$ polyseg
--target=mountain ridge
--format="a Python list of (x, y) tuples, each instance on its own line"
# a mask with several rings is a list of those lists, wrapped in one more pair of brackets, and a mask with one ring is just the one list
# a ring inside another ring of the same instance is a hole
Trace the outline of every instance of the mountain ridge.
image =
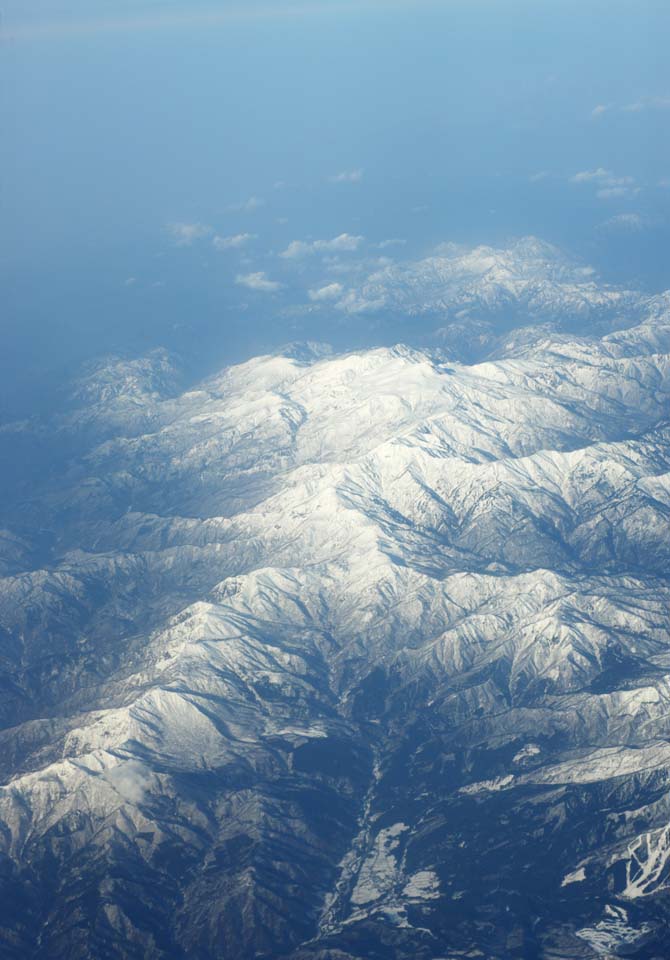
[[(0, 922), (7, 957), (133, 957), (435, 958), (447, 956), (582, 958), (622, 954), (645, 960), (661, 955), (670, 912), (669, 589), (666, 575), (670, 526), (669, 353), (670, 312), (662, 296), (633, 309), (627, 328), (574, 336), (566, 321), (509, 341), (509, 353), (469, 364), (411, 345), (324, 356), (321, 348), (255, 358), (180, 392), (167, 354), (100, 368), (75, 389), (75, 407), (55, 415), (50, 428), (77, 452), (58, 476), (43, 477), (38, 496), (11, 504), (8, 528), (49, 530), (50, 561), (36, 570), (11, 544), (0, 586), (0, 624), (4, 637), (0, 842), (6, 899)], [(547, 257), (547, 248), (530, 246), (525, 255)]]

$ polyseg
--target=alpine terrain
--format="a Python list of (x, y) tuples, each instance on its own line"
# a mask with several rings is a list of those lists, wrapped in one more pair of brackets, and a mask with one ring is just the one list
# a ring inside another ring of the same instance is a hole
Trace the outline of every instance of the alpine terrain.
[(446, 246), (425, 260), (386, 265), (352, 282), (329, 308), (336, 324), (370, 324), (370, 343), (384, 343), (384, 316), (405, 318), (405, 343), (336, 354), (323, 344), (299, 343), (226, 369), (198, 383), (185, 382), (178, 357), (160, 349), (140, 358), (108, 357), (86, 369), (52, 415), (3, 425), (3, 461), (30, 463), (30, 471), (5, 472), (0, 543), (0, 957), (12, 960), (380, 960), (668, 958), (670, 944), (670, 295), (650, 296), (613, 287), (554, 248), (530, 237), (502, 249)]

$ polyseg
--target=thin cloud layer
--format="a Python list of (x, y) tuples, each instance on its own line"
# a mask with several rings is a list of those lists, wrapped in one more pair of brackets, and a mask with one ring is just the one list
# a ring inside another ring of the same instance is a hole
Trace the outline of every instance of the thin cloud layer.
[(609, 199), (620, 198), (639, 191), (634, 177), (616, 175), (610, 170), (600, 167), (593, 170), (581, 171), (569, 178), (570, 182), (577, 185), (590, 184), (596, 187), (596, 196), (601, 199)]
[(252, 196), (247, 199), (237, 204), (232, 205), (229, 209), (233, 212), (253, 212), (265, 206), (265, 201), (262, 197)]
[(173, 243), (177, 246), (191, 246), (198, 240), (203, 239), (209, 236), (213, 233), (213, 228), (209, 225), (197, 222), (193, 223), (181, 222), (175, 222), (168, 224), (167, 229)]
[(102, 776), (125, 801), (132, 804), (140, 804), (151, 782), (151, 774), (141, 762), (134, 759), (122, 761), (115, 766), (105, 770)]
[(593, 108), (591, 113), (594, 118), (600, 117), (609, 113), (640, 113), (648, 111), (663, 110), (670, 110), (670, 96), (647, 96), (626, 104), (600, 104)]
[(378, 243), (377, 245), (378, 249), (385, 249), (398, 246), (402, 246), (406, 245), (407, 240), (400, 238), (389, 238)]
[(600, 229), (606, 232), (619, 233), (638, 233), (645, 229), (648, 225), (647, 219), (636, 213), (622, 213), (609, 218), (601, 224)]
[(354, 170), (342, 171), (333, 175), (328, 178), (331, 183), (358, 183), (362, 181), (364, 174), (364, 170), (359, 168)]
[[(30, 39), (35, 37), (84, 36), (95, 34), (135, 33), (160, 30), (176, 30), (195, 27), (215, 28), (226, 27), (241, 23), (310, 18), (336, 13), (359, 13), (362, 7), (374, 10), (390, 0), (299, 0), (299, 2), (247, 4), (226, 4), (225, 9), (212, 9), (212, 5), (192, 4), (190, 9), (176, 10), (158, 3), (137, 3), (136, 10), (122, 13), (112, 5), (81, 17), (34, 17), (12, 23), (9, 35), (12, 40)], [(434, 0), (394, 0), (394, 7), (430, 6)]]

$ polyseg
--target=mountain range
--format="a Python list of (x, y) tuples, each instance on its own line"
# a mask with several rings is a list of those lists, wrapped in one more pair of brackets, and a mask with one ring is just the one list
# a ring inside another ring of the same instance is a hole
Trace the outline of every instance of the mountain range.
[(337, 354), (321, 343), (294, 344), (187, 384), (177, 358), (162, 348), (140, 358), (107, 357), (85, 370), (52, 416), (3, 425), (2, 454), (32, 465), (6, 488), (0, 535), (0, 885), (0, 953), (9, 960), (456, 960), (566, 960), (623, 956), (651, 960), (667, 957), (670, 883), (670, 294), (650, 295), (605, 285), (592, 271), (546, 243), (528, 237), (501, 249), (446, 246), (426, 260), (384, 266), (344, 293), (336, 309), (360, 322), (374, 312), (433, 319), (435, 328), (399, 344)]

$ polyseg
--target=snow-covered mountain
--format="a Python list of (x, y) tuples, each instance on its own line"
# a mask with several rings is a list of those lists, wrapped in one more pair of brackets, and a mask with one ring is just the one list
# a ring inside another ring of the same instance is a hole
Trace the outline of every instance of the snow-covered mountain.
[(61, 454), (58, 468), (40, 473), (5, 505), (0, 540), (2, 658), (0, 832), (0, 953), (9, 958), (271, 958), (337, 960), (377, 958), (658, 958), (667, 955), (670, 888), (670, 301), (601, 287), (592, 276), (535, 240), (505, 251), (454, 251), (416, 271), (387, 268), (377, 281), (399, 311), (423, 299), (460, 315), (460, 336), (481, 337), (474, 313), (502, 299), (511, 307), (502, 330), (493, 324), (489, 356), (467, 364), (433, 350), (402, 345), (333, 356), (316, 346), (255, 358), (183, 391), (174, 361), (162, 350), (138, 361), (110, 360), (85, 374), (66, 409), (47, 423), (5, 427), (9, 441), (29, 433)]
[(588, 324), (591, 330), (603, 333), (620, 325), (626, 326), (649, 311), (649, 303), (639, 293), (602, 283), (594, 271), (551, 244), (527, 236), (504, 247), (479, 246), (472, 248), (452, 243), (442, 244), (422, 259), (362, 265), (342, 288), (334, 304), (335, 310), (357, 323), (369, 316), (382, 326), (395, 317), (396, 327), (412, 338), (417, 327), (424, 331), (423, 344), (444, 347), (452, 357), (470, 362), (490, 353), (506, 332), (534, 325), (550, 325), (574, 332)]
[(511, 336), (517, 344), (536, 338), (541, 331), (551, 330), (580, 335), (587, 328), (592, 335), (601, 335), (642, 322), (651, 312), (667, 311), (667, 296), (652, 297), (601, 281), (594, 270), (557, 247), (533, 237), (525, 237), (501, 247), (482, 245), (473, 248), (453, 243), (441, 243), (419, 259), (401, 259), (365, 257), (346, 262), (329, 257), (318, 280), (328, 295), (320, 298), (309, 291), (310, 303), (285, 307), (281, 314), (293, 325), (312, 336), (315, 329), (331, 328), (339, 342), (347, 343), (346, 332), (356, 344), (403, 342), (434, 351), (439, 349), (443, 358), (472, 363), (495, 355), (508, 356)]

